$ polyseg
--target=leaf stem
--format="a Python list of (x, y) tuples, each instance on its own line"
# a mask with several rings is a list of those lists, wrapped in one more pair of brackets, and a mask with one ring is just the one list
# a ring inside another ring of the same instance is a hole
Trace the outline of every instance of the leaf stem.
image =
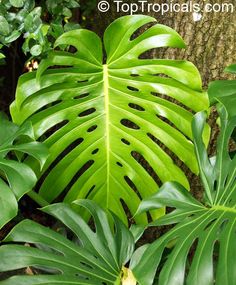
[(37, 193), (31, 190), (31, 191), (27, 193), (28, 196), (36, 202), (39, 206), (44, 207), (49, 205), (51, 203), (49, 203), (44, 199)]

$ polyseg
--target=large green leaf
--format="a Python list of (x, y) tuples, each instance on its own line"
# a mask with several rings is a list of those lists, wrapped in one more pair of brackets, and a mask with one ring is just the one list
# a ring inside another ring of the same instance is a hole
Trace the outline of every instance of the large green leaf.
[[(209, 86), (209, 91), (208, 91), (211, 104), (213, 104), (217, 102), (221, 102), (227, 109), (227, 111), (231, 117), (236, 115), (236, 107), (235, 109), (236, 101), (236, 80), (216, 80), (218, 81), (211, 82)], [(225, 69), (226, 72), (234, 74), (236, 73), (236, 64), (232, 64)]]
[(5, 36), (7, 36), (10, 32), (10, 27), (6, 19), (6, 18), (1, 15), (0, 16), (0, 35)]
[[(218, 104), (218, 111), (220, 115), (221, 131), (218, 141), (216, 157), (209, 159), (201, 137), (206, 117), (205, 113), (201, 112), (196, 115), (193, 122), (193, 129), (196, 152), (198, 158), (201, 178), (205, 191), (205, 205), (198, 203), (184, 187), (177, 183), (168, 183), (164, 184), (160, 191), (151, 198), (145, 200), (141, 203), (139, 211), (147, 211), (165, 206), (175, 208), (175, 210), (154, 222), (153, 225), (158, 225), (177, 224), (173, 229), (168, 232), (146, 249), (145, 248), (138, 264), (133, 261), (132, 269), (140, 285), (151, 285), (158, 268), (158, 282), (153, 284), (168, 285), (199, 285), (222, 285), (220, 284), (231, 285), (236, 283), (236, 265), (235, 261), (236, 247), (236, 154), (232, 159), (229, 155), (228, 148), (229, 139), (236, 125), (236, 116), (231, 116), (232, 112), (227, 112), (227, 105)], [(163, 265), (161, 264), (162, 256), (166, 248), (170, 247), (170, 243), (173, 246)], [(230, 105), (230, 110), (234, 109)]]
[(95, 231), (91, 230), (84, 220), (68, 205), (63, 203), (51, 205), (43, 209), (47, 213), (57, 218), (71, 230), (75, 236), (74, 241), (69, 240), (65, 236), (31, 221), (26, 220), (17, 225), (6, 238), (4, 242), (30, 243), (37, 247), (27, 247), (23, 245), (13, 245), (15, 244), (4, 245), (0, 247), (0, 271), (7, 271), (32, 266), (42, 270), (43, 274), (32, 276), (16, 276), (0, 282), (1, 285), (13, 285), (60, 284), (67, 285), (72, 284), (81, 285), (85, 284), (98, 285), (121, 285), (123, 267), (131, 257), (134, 247), (134, 239), (132, 235), (123, 223), (113, 214), (115, 229), (109, 225), (108, 215), (99, 207), (91, 201), (87, 200), (79, 200), (76, 204), (85, 208), (91, 213), (94, 223)]
[[(179, 61), (167, 59), (141, 59), (140, 55), (154, 48), (167, 47), (184, 48), (185, 44), (178, 34), (166, 26), (155, 24), (137, 37), (133, 38), (136, 31), (144, 25), (156, 21), (152, 17), (138, 15), (123, 17), (112, 23), (104, 33), (104, 42), (106, 61), (103, 65), (102, 40), (94, 33), (83, 29), (71, 31), (62, 35), (56, 42), (56, 47), (73, 46), (74, 53), (63, 51), (54, 51), (40, 64), (37, 76), (34, 72), (23, 76), (19, 80), (15, 101), (11, 107), (11, 112), (14, 122), (21, 124), (27, 120), (31, 120), (37, 138), (44, 140), (51, 154), (45, 165), (39, 185), (39, 194), (49, 202), (64, 195), (67, 202), (82, 198), (88, 198), (111, 210), (126, 222), (126, 215), (123, 208), (124, 203), (133, 215), (142, 198), (149, 196), (157, 190), (161, 183), (171, 180), (176, 180), (187, 188), (189, 187), (185, 174), (173, 161), (172, 157), (178, 156), (195, 174), (198, 170), (192, 140), (191, 123), (194, 112), (207, 109), (208, 101), (206, 94), (202, 92), (200, 75), (194, 65), (186, 61)], [(136, 217), (137, 222), (147, 222), (146, 215)], [(152, 212), (153, 219), (164, 212)], [(172, 102), (167, 100), (167, 96), (177, 101)], [(165, 145), (165, 150), (160, 146)]]
[[(34, 136), (32, 127), (29, 121), (26, 123), (19, 128), (19, 127), (8, 121), (7, 117), (2, 113), (0, 113), (0, 176), (1, 174), (0, 183), (0, 228), (13, 218), (16, 216), (18, 208), (17, 202), (23, 195), (31, 190), (37, 181), (36, 175), (30, 167), (21, 161), (19, 154), (27, 154), (33, 157), (40, 162), (41, 167), (43, 166), (48, 154), (46, 147), (41, 144), (34, 141)], [(13, 160), (8, 154), (13, 153), (18, 154), (18, 159)]]

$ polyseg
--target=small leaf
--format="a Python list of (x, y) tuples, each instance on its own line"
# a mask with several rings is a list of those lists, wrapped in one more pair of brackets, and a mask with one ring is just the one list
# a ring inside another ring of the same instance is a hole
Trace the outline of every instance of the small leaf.
[(41, 25), (42, 24), (41, 15), (42, 8), (41, 7), (37, 7), (32, 11), (30, 12), (26, 18), (25, 17), (24, 26), (26, 31), (32, 33), (36, 31)]
[(71, 18), (72, 14), (71, 10), (65, 7), (64, 6), (62, 13), (65, 17)]
[(0, 34), (4, 36), (8, 35), (10, 32), (10, 27), (7, 21), (4, 17), (0, 15)]
[(19, 38), (21, 34), (18, 30), (14, 30), (10, 35), (11, 36), (6, 37), (5, 40), (7, 43), (10, 43), (14, 41), (18, 38)]
[(43, 36), (46, 36), (49, 30), (50, 26), (51, 25), (43, 24), (41, 28), (41, 29)]
[(50, 35), (51, 35), (56, 39), (64, 32), (63, 29), (62, 25), (58, 24), (54, 24), (52, 23), (50, 27)]
[(70, 0), (68, 4), (67, 3), (67, 7), (72, 9), (75, 8), (79, 7), (81, 5), (77, 2), (79, 1), (74, 0)]
[(71, 30), (75, 30), (81, 28), (81, 26), (79, 24), (75, 23), (66, 23), (64, 26), (65, 33), (66, 32)]
[(37, 56), (41, 54), (42, 50), (42, 47), (39, 45), (35, 45), (30, 49), (30, 53), (34, 56)]
[(15, 8), (20, 8), (24, 6), (25, 0), (9, 0), (12, 6), (17, 7)]
[(31, 1), (26, 1), (24, 7), (25, 10), (29, 11), (33, 10), (33, 9), (35, 6), (35, 0), (29, 0)]

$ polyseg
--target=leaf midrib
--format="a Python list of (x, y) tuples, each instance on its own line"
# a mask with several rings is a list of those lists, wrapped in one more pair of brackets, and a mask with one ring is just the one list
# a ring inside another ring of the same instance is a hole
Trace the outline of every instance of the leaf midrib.
[(105, 135), (106, 147), (106, 151), (107, 171), (106, 176), (107, 184), (107, 188), (106, 205), (108, 208), (109, 202), (109, 193), (110, 183), (109, 179), (110, 167), (110, 142), (109, 123), (109, 92), (108, 71), (108, 67), (105, 63), (103, 66), (103, 88), (104, 92), (105, 118)]
[(232, 208), (221, 205), (215, 205), (209, 209), (214, 211), (216, 210), (220, 211), (229, 212), (236, 214), (236, 209), (232, 207)]

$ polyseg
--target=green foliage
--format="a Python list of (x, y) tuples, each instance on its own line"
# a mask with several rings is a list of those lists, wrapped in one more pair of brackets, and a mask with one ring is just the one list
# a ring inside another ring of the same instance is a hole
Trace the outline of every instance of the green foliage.
[(78, 285), (87, 284), (100, 285), (104, 284), (119, 285), (122, 278), (122, 267), (130, 258), (134, 249), (134, 239), (132, 235), (122, 222), (114, 215), (112, 215), (115, 225), (115, 233), (109, 224), (108, 217), (104, 211), (95, 204), (88, 200), (80, 200), (75, 203), (85, 208), (92, 214), (96, 232), (92, 231), (83, 219), (67, 205), (62, 203), (51, 205), (43, 209), (43, 211), (57, 218), (72, 231), (75, 237), (73, 242), (56, 232), (31, 221), (26, 220), (17, 225), (6, 238), (5, 242), (29, 243), (35, 245), (35, 247), (28, 247), (21, 245), (8, 244), (0, 247), (0, 271), (5, 271), (22, 268), (29, 266), (34, 266), (42, 271), (44, 274), (29, 276), (16, 276), (4, 281), (0, 281), (0, 285), (12, 285), (61, 284), (65, 285), (74, 284)]
[[(188, 181), (182, 170), (171, 160), (170, 151), (180, 158), (196, 174), (198, 170), (192, 141), (191, 122), (194, 115), (189, 109), (195, 112), (209, 108), (206, 93), (202, 92), (200, 75), (194, 65), (186, 61), (163, 59), (139, 59), (140, 55), (149, 50), (160, 47), (185, 47), (183, 40), (175, 31), (163, 25), (156, 24), (134, 39), (130, 39), (140, 27), (156, 20), (150, 17), (138, 15), (122, 17), (111, 24), (107, 29), (104, 36), (104, 42), (106, 53), (106, 63), (103, 65), (103, 51), (101, 39), (94, 33), (83, 29), (71, 31), (62, 35), (56, 42), (55, 46), (73, 46), (75, 52), (57, 51), (50, 53), (49, 57), (41, 62), (37, 75), (33, 73), (23, 75), (19, 80), (15, 101), (10, 108), (14, 122), (21, 124), (29, 119), (32, 123), (37, 139), (43, 140), (50, 149), (50, 156), (43, 169), (39, 194), (50, 203), (63, 193), (67, 202), (82, 198), (92, 199), (102, 206), (113, 211), (125, 222), (127, 218), (122, 203), (126, 204), (133, 215), (142, 198), (149, 196), (158, 189), (157, 183), (150, 174), (150, 168), (162, 183), (174, 179), (188, 188)], [(135, 217), (138, 223), (147, 223), (146, 215)], [(168, 100), (166, 96), (179, 101), (182, 106)], [(152, 213), (154, 219), (164, 210)], [(161, 149), (160, 144), (164, 144), (168, 152)], [(48, 69), (57, 65), (61, 68)], [(207, 132), (203, 137), (207, 139)]]
[(32, 127), (29, 122), (21, 126), (20, 128), (9, 121), (3, 113), (0, 113), (0, 171), (1, 175), (0, 182), (0, 228), (13, 218), (16, 216), (18, 208), (17, 202), (23, 195), (31, 190), (37, 181), (36, 175), (30, 167), (21, 161), (22, 153), (28, 154), (36, 159), (42, 167), (48, 155), (46, 148), (41, 144), (34, 141), (34, 136)]
[(34, 0), (2, 0), (0, 7), (0, 44), (9, 46), (8, 45), (17, 39), (23, 34), (25, 39), (22, 49), (25, 53), (29, 53), (33, 56), (38, 56), (49, 51), (52, 47), (55, 39), (65, 31), (72, 29), (79, 28), (78, 24), (67, 22), (72, 16), (71, 8), (72, 9), (79, 7), (78, 0), (51, 0), (41, 1), (37, 6)]
[[(211, 82), (209, 86), (209, 97), (211, 104), (216, 104), (217, 102), (221, 102), (225, 107), (232, 118), (235, 114), (236, 110), (235, 111), (236, 101), (236, 80), (216, 80), (218, 81)], [(236, 64), (234, 64), (229, 66), (224, 70), (227, 72), (232, 74), (236, 74)]]
[[(229, 96), (228, 88), (224, 89), (225, 93), (215, 93), (215, 87), (225, 86), (225, 82), (211, 84), (209, 95), (213, 101), (218, 100), (217, 108), (220, 116), (221, 130), (218, 140), (216, 157), (208, 158), (206, 149), (202, 139), (206, 117), (206, 112), (200, 112), (195, 115), (192, 126), (196, 154), (199, 164), (200, 174), (205, 191), (204, 203), (200, 203), (178, 182), (166, 182), (157, 193), (141, 202), (138, 213), (168, 206), (175, 210), (153, 222), (151, 226), (176, 225), (152, 244), (142, 246), (134, 252), (135, 241), (140, 234), (140, 226), (129, 230), (125, 226), (114, 214), (108, 214), (92, 201), (88, 200), (79, 200), (74, 202), (74, 207), (82, 207), (88, 210), (92, 216), (95, 230), (91, 230), (84, 220), (78, 213), (78, 209), (73, 209), (67, 204), (60, 203), (48, 206), (42, 210), (54, 216), (66, 225), (74, 234), (73, 242), (60, 234), (33, 222), (26, 220), (17, 225), (10, 233), (4, 242), (10, 243), (0, 247), (0, 271), (8, 271), (31, 266), (42, 272), (38, 275), (28, 276), (15, 276), (0, 282), (3, 285), (76, 284), (88, 284), (92, 285), (107, 284), (133, 284), (146, 285), (156, 284), (165, 285), (199, 285), (220, 284), (232, 285), (236, 279), (236, 265), (234, 261), (236, 250), (235, 238), (236, 228), (236, 155), (232, 158), (229, 154), (228, 144), (236, 125), (236, 108), (229, 105), (235, 94), (232, 89)], [(18, 244), (26, 242), (35, 246), (26, 247)], [(114, 223), (114, 229), (110, 222), (112, 216)], [(124, 267), (129, 262), (129, 269)], [(129, 275), (130, 281), (124, 280)]]
[[(152, 197), (144, 200), (140, 205), (139, 212), (166, 206), (176, 208), (172, 212), (154, 222), (153, 225), (162, 225), (177, 224), (174, 228), (160, 238), (144, 251), (140, 262), (132, 268), (136, 277), (142, 285), (152, 284), (157, 268), (160, 273), (156, 284), (167, 285), (185, 284), (190, 285), (205, 285), (214, 284), (219, 285), (223, 284), (228, 285), (234, 284), (236, 279), (236, 265), (235, 261), (236, 247), (235, 239), (236, 235), (236, 155), (230, 157), (228, 147), (230, 138), (236, 127), (235, 81), (220, 81), (211, 83), (209, 91), (209, 96), (212, 102), (219, 101), (217, 108), (220, 118), (221, 131), (218, 140), (216, 157), (209, 159), (203, 142), (201, 138), (206, 117), (205, 113), (201, 112), (196, 115), (193, 122), (193, 128), (195, 147), (199, 165), (201, 179), (205, 190), (204, 205), (190, 195), (186, 189), (177, 183), (167, 183)], [(160, 261), (164, 251), (171, 244), (173, 245), (163, 266)]]

